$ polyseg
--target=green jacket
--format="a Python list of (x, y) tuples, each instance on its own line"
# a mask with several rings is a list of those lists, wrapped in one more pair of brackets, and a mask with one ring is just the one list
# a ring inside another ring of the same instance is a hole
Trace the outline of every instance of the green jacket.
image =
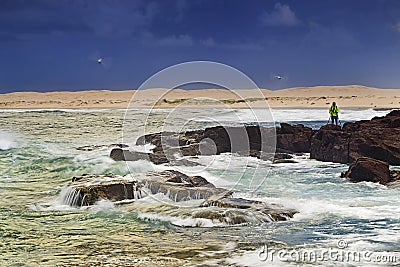
[(340, 112), (340, 108), (338, 106), (334, 106), (332, 105), (329, 109), (329, 114), (332, 116), (338, 116), (339, 112)]

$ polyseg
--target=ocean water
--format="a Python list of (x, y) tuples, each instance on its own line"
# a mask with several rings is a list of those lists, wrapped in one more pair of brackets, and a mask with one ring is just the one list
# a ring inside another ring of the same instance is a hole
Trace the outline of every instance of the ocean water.
[[(308, 155), (298, 156), (295, 164), (273, 164), (253, 158), (236, 156), (228, 153), (216, 156), (201, 156), (193, 160), (203, 165), (194, 167), (174, 166), (158, 166), (146, 161), (128, 163), (115, 162), (108, 157), (111, 148), (105, 146), (92, 151), (80, 151), (75, 148), (80, 146), (109, 144), (132, 140), (132, 149), (147, 151), (152, 147), (133, 145), (135, 138), (147, 131), (157, 132), (167, 116), (170, 110), (158, 110), (149, 115), (146, 110), (131, 110), (127, 118), (124, 110), (103, 110), (1, 110), (0, 118), (0, 266), (234, 266), (292, 266), (296, 265), (325, 266), (389, 266), (400, 265), (400, 189), (392, 189), (373, 183), (352, 183), (340, 178), (340, 172), (347, 170), (347, 165), (310, 160)], [(236, 196), (250, 198), (283, 205), (300, 211), (290, 221), (229, 226), (218, 222), (192, 218), (193, 208), (170, 206), (166, 197), (159, 194), (129, 203), (114, 203), (104, 200), (91, 207), (73, 208), (62, 202), (62, 195), (71, 177), (85, 173), (100, 174), (114, 173), (119, 175), (166, 169), (176, 169), (190, 175), (201, 175), (222, 188), (234, 188)], [(185, 124), (187, 128), (202, 128), (222, 123), (232, 125), (254, 123), (250, 110), (191, 110), (191, 123)], [(328, 122), (327, 110), (277, 109), (271, 112), (276, 122), (301, 123), (316, 128)], [(385, 115), (389, 111), (359, 110), (342, 110), (342, 123)], [(264, 181), (256, 192), (249, 192), (249, 182)], [(178, 115), (169, 119), (172, 126), (186, 120)], [(123, 132), (126, 122), (135, 127)], [(307, 256), (313, 253), (320, 256), (319, 261)]]

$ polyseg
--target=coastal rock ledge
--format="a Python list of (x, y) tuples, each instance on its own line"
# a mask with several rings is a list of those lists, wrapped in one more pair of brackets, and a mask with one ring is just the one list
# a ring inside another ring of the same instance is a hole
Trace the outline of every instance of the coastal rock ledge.
[[(281, 122), (280, 127), (272, 128), (255, 126), (237, 127), (212, 127), (201, 130), (189, 131), (180, 133), (164, 132), (145, 135), (138, 138), (136, 145), (151, 144), (155, 146), (152, 153), (145, 153), (130, 151), (121, 147), (113, 149), (110, 154), (111, 158), (118, 161), (133, 161), (143, 159), (147, 159), (157, 164), (171, 163), (176, 164), (190, 164), (190, 162), (177, 162), (175, 156), (178, 152), (182, 156), (191, 156), (220, 154), (227, 152), (235, 153), (245, 156), (253, 156), (264, 160), (277, 161), (276, 152), (285, 154), (310, 153), (310, 158), (322, 161), (340, 163), (351, 163), (362, 157), (367, 157), (386, 162), (392, 165), (400, 165), (400, 110), (394, 110), (385, 116), (356, 122), (347, 122), (341, 127), (331, 124), (322, 126), (318, 131), (302, 125), (291, 125)], [(237, 144), (231, 144), (230, 139), (233, 137)]]
[(65, 204), (78, 207), (92, 205), (102, 199), (110, 200), (115, 202), (134, 201), (142, 198), (146, 196), (161, 193), (168, 197), (173, 203), (190, 200), (205, 200), (195, 207), (191, 216), (194, 218), (199, 218), (208, 219), (231, 225), (244, 223), (284, 221), (291, 218), (298, 212), (292, 209), (288, 209), (276, 204), (270, 204), (259, 201), (233, 197), (232, 192), (226, 189), (216, 187), (201, 176), (189, 176), (174, 170), (169, 170), (160, 172), (151, 172), (122, 176), (110, 174), (104, 175), (85, 175), (74, 177), (62, 194), (62, 199)]

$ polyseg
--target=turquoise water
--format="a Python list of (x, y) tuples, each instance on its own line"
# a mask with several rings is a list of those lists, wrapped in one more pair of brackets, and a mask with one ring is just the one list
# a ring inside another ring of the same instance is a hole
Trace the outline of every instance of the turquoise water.
[[(340, 172), (347, 169), (347, 165), (310, 161), (307, 156), (298, 156), (296, 164), (273, 164), (255, 159), (226, 154), (192, 159), (208, 167), (157, 166), (145, 161), (130, 163), (129, 168), (124, 162), (115, 162), (108, 157), (110, 149), (106, 147), (91, 151), (78, 151), (76, 147), (87, 145), (98, 145), (122, 142), (125, 110), (115, 110), (13, 111), (0, 111), (0, 266), (195, 266), (214, 266), (227, 265), (240, 266), (291, 265), (308, 263), (299, 259), (295, 262), (261, 261), (259, 250), (266, 244), (270, 250), (306, 250), (338, 249), (338, 242), (346, 242), (346, 247), (340, 251), (364, 251), (399, 256), (400, 207), (399, 189), (391, 189), (371, 183), (352, 184), (340, 178)], [(153, 199), (146, 199), (124, 205), (103, 201), (92, 207), (76, 209), (64, 205), (60, 200), (60, 193), (73, 176), (86, 173), (101, 174), (111, 173), (124, 174), (173, 168), (191, 174), (200, 174), (219, 186), (229, 188), (241, 178), (239, 185), (235, 187), (236, 195), (280, 204), (300, 211), (292, 220), (285, 222), (232, 226), (192, 218), (190, 209), (166, 205)], [(146, 112), (139, 110), (130, 112), (128, 121), (138, 126), (125, 135), (133, 139), (145, 131), (157, 131), (162, 124), (168, 111), (162, 110), (146, 119)], [(299, 121), (299, 110), (273, 110), (274, 117), (279, 122), (288, 121), (302, 122), (315, 127), (324, 123), (322, 110), (311, 110)], [(246, 119), (247, 111), (194, 110), (193, 114), (200, 117), (212, 117), (215, 121), (200, 119), (192, 126), (203, 127), (214, 125), (219, 121), (236, 123), (234, 111)], [(376, 266), (377, 262), (362, 263), (337, 259), (325, 259), (312, 265)], [(382, 115), (387, 112), (343, 111), (348, 120), (367, 119), (374, 115)], [(247, 190), (250, 182), (262, 180), (267, 177), (259, 191), (254, 194)], [(396, 265), (391, 261), (381, 265)], [(142, 123), (147, 120), (146, 128)]]

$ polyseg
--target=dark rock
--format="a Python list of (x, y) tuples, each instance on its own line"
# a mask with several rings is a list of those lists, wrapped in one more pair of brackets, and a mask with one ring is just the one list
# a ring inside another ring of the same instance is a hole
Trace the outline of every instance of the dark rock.
[(286, 153), (275, 153), (274, 158), (275, 159), (277, 160), (282, 159), (292, 159), (293, 157), (293, 155)]
[(277, 126), (276, 133), (277, 142), (276, 145), (277, 151), (288, 151), (292, 153), (297, 152), (307, 153), (310, 152), (311, 142), (311, 137), (313, 136), (314, 132), (312, 129), (301, 124), (292, 126), (286, 123), (281, 123), (279, 128)]
[(339, 126), (329, 124), (321, 127), (319, 131), (311, 137), (311, 143), (310, 158), (314, 158), (323, 161), (343, 163), (349, 163), (349, 157), (348, 153), (349, 149), (349, 141), (351, 134), (342, 131)]
[(145, 174), (135, 175), (139, 183), (145, 188), (149, 189), (152, 194), (161, 193), (165, 194), (172, 200), (177, 202), (195, 199), (206, 199), (214, 195), (230, 195), (233, 193), (223, 188), (217, 188), (202, 177), (198, 176), (188, 176), (177, 171), (164, 171), (159, 173), (151, 172)]
[(116, 161), (133, 161), (144, 160), (148, 160), (156, 164), (161, 164), (170, 162), (168, 158), (163, 154), (159, 152), (160, 153), (148, 153), (133, 151), (125, 150), (118, 148), (114, 148), (110, 153), (110, 157)]
[(161, 172), (157, 173), (157, 176), (161, 177), (165, 182), (171, 182), (184, 185), (184, 186), (197, 187), (204, 187), (215, 188), (215, 186), (207, 181), (206, 179), (200, 176), (189, 176), (175, 170), (168, 170)]
[(106, 175), (84, 175), (77, 177), (73, 177), (72, 183), (70, 183), (67, 191), (63, 198), (64, 203), (73, 206), (81, 206), (92, 205), (97, 201), (101, 199), (106, 199), (114, 201), (119, 201), (127, 199), (141, 198), (141, 192), (140, 187), (136, 180), (132, 179), (127, 179), (121, 176), (110, 174)]
[(92, 145), (77, 147), (75, 149), (83, 151), (91, 151), (106, 148), (125, 148), (129, 147), (128, 145), (124, 144), (110, 144), (108, 145)]
[(390, 113), (385, 116), (390, 117), (400, 117), (400, 109), (396, 110), (394, 110), (390, 112)]
[(250, 154), (252, 156), (254, 155), (260, 158), (266, 159), (268, 155), (260, 153), (262, 151), (271, 154), (275, 151), (275, 129), (255, 126), (237, 127), (226, 127), (219, 126), (207, 128), (202, 130), (189, 131), (181, 133), (164, 132), (145, 135), (138, 138), (136, 145), (151, 144), (156, 146), (153, 150), (153, 154), (159, 155), (152, 160), (152, 153), (144, 154), (137, 153), (132, 151), (128, 152), (124, 152), (116, 150), (111, 152), (110, 155), (114, 160), (137, 160), (146, 158), (157, 164), (175, 161), (175, 155), (186, 156), (211, 155), (215, 155), (228, 152), (237, 152)]
[(223, 197), (218, 196), (217, 198), (211, 198), (202, 203), (201, 206), (204, 207), (214, 206), (228, 208), (236, 208), (245, 209), (253, 207), (256, 205), (259, 205), (263, 202), (253, 200), (249, 200), (241, 198)]
[(283, 163), (297, 163), (299, 162), (291, 159), (277, 159), (273, 161), (274, 164)]
[(400, 111), (396, 110), (383, 117), (376, 117), (371, 120), (364, 120), (352, 123), (345, 123), (342, 129), (333, 125), (324, 126), (312, 137), (311, 148), (311, 158), (324, 161), (329, 161), (343, 163), (350, 163), (361, 157), (368, 157), (387, 162), (391, 165), (400, 165)]
[(135, 161), (143, 159), (147, 159), (149, 158), (148, 153), (138, 152), (132, 152), (128, 150), (124, 150), (120, 148), (115, 148), (111, 150), (110, 155), (111, 158), (116, 161)]
[(390, 173), (391, 181), (400, 181), (400, 171), (396, 170), (391, 170)]
[(164, 194), (174, 201), (184, 201), (194, 199), (202, 199), (206, 200), (198, 207), (193, 207), (192, 218), (203, 218), (231, 225), (247, 223), (259, 223), (289, 220), (297, 211), (284, 208), (275, 204), (269, 204), (259, 201), (232, 197), (232, 192), (222, 188), (217, 188), (201, 176), (189, 176), (174, 170), (169, 170), (161, 172), (152, 172), (141, 174), (136, 174), (134, 180), (132, 176), (120, 176), (111, 174), (105, 175), (84, 175), (80, 177), (74, 177), (63, 196), (63, 203), (74, 206), (79, 206), (92, 205), (100, 199), (105, 199), (116, 201), (135, 199), (139, 199), (150, 191), (153, 194), (160, 193)]
[(207, 200), (200, 205), (203, 207), (207, 207), (207, 209), (200, 212), (196, 212), (194, 215), (195, 218), (203, 218), (215, 220), (230, 224), (239, 224), (253, 222), (262, 222), (285, 221), (294, 216), (298, 212), (294, 210), (285, 209), (281, 206), (274, 204), (269, 204), (259, 201), (251, 200), (240, 198), (235, 198), (227, 196), (214, 196)]
[(142, 188), (150, 190), (152, 194), (161, 193), (165, 194), (174, 201), (184, 201), (194, 199), (206, 199), (214, 195), (221, 195), (228, 196), (233, 193), (223, 188), (217, 188), (201, 176), (189, 176), (174, 170), (159, 172), (150, 172), (142, 174), (136, 174), (135, 179), (129, 175), (127, 176), (120, 176), (111, 174), (103, 175), (85, 175), (77, 177), (73, 177), (72, 182), (68, 185), (70, 189), (64, 198), (64, 202), (70, 205), (77, 206), (92, 205), (97, 201), (101, 199), (106, 199), (116, 201), (141, 198), (145, 193)]
[[(364, 120), (356, 122), (346, 123), (342, 127), (331, 124), (323, 126), (317, 131), (303, 125), (290, 125), (286, 123), (281, 123), (280, 127), (272, 128), (255, 126), (237, 127), (211, 127), (204, 130), (200, 130), (177, 133), (166, 132), (146, 135), (139, 138), (137, 144), (149, 143), (156, 146), (153, 150), (154, 154), (146, 154), (124, 155), (121, 151), (111, 156), (117, 160), (136, 160), (146, 156), (155, 163), (160, 164), (169, 162), (173, 163), (175, 159), (174, 155), (188, 156), (209, 155), (231, 152), (244, 156), (254, 156), (264, 160), (274, 160), (273, 152), (290, 154), (297, 153), (310, 153), (310, 157), (317, 160), (341, 163), (350, 163), (361, 157), (368, 157), (387, 162), (391, 165), (400, 165), (400, 117), (400, 111), (396, 110), (383, 117), (376, 117), (371, 120)], [(280, 159), (278, 155), (274, 159)]]
[(388, 163), (374, 159), (365, 157), (359, 158), (351, 164), (348, 171), (343, 172), (341, 176), (348, 179), (353, 182), (359, 182), (363, 181), (380, 183), (384, 185), (390, 183), (392, 178), (390, 174), (389, 167)]

